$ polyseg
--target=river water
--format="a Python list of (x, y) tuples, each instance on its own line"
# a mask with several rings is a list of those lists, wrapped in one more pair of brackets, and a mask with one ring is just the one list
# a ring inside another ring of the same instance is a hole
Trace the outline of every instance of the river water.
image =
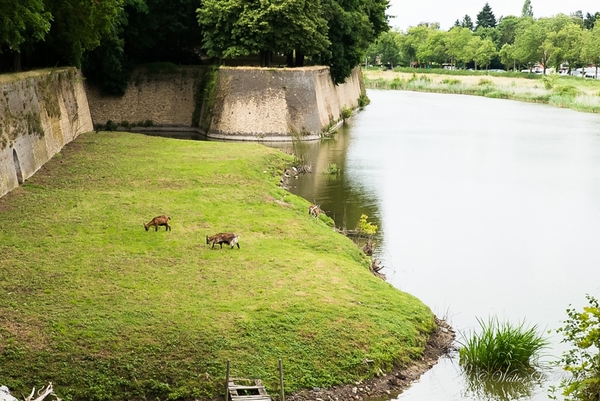
[[(293, 181), (292, 191), (319, 205), (341, 227), (354, 228), (361, 214), (369, 215), (368, 221), (378, 226), (376, 252), (389, 282), (399, 289), (417, 296), (439, 316), (447, 318), (460, 335), (480, 328), (477, 319), (495, 318), (517, 324), (536, 325), (548, 335), (552, 345), (544, 359), (548, 361), (557, 359), (565, 348), (555, 331), (567, 317), (565, 311), (570, 305), (579, 308), (586, 304), (585, 294), (600, 295), (600, 116), (540, 105), (470, 96), (393, 91), (369, 90), (370, 105), (350, 119), (332, 139), (296, 146), (313, 168), (313, 173), (304, 175)], [(547, 400), (547, 387), (558, 384), (560, 377), (557, 371), (549, 371), (540, 383), (516, 383), (515, 388), (481, 391), (481, 387), (465, 381), (455, 357), (442, 360), (404, 393), (394, 398), (402, 401), (510, 399)], [(324, 173), (332, 163), (340, 169), (340, 175)]]

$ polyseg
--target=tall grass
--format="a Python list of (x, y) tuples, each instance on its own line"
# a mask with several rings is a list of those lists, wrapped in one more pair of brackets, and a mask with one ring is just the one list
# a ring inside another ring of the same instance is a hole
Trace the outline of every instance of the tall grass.
[(459, 363), (467, 370), (493, 374), (497, 372), (521, 372), (531, 370), (538, 365), (538, 360), (542, 351), (549, 345), (549, 341), (539, 333), (537, 326), (527, 327), (524, 321), (515, 326), (508, 322), (501, 322), (495, 317), (485, 322), (477, 318), (480, 325), (481, 333), (473, 333), (458, 343), (462, 346), (459, 350)]

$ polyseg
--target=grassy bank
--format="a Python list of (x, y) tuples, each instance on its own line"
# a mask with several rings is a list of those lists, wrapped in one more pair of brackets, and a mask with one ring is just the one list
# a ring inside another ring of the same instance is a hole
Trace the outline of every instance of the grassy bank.
[(483, 72), (472, 72), (468, 76), (466, 71), (448, 71), (420, 69), (413, 72), (400, 71), (384, 71), (371, 69), (364, 72), (365, 80), (365, 87), (373, 89), (386, 89), (407, 90), (438, 93), (463, 94), (515, 100), (547, 104), (563, 108), (569, 108), (579, 111), (595, 113), (600, 113), (600, 81), (566, 76), (551, 76), (545, 77), (533, 74), (527, 74), (511, 73), (507, 74), (499, 73), (494, 73), (487, 75)]
[[(221, 395), (227, 358), (231, 360), (233, 377), (261, 377), (271, 393), (278, 394), (277, 359), (283, 359), (287, 392), (360, 380), (419, 356), (435, 323), (431, 311), (418, 300), (370, 274), (366, 257), (349, 239), (334, 232), (326, 215), (315, 221), (307, 215), (308, 202), (276, 186), (291, 157), (262, 145), (184, 141), (125, 133), (85, 133), (62, 150), (33, 177), (0, 200), (0, 364), (0, 384), (7, 385), (17, 397), (49, 381), (63, 400), (208, 399)], [(204, 236), (223, 231), (239, 233), (241, 249), (209, 249)], [(145, 231), (141, 224), (160, 214), (170, 214), (172, 231)]]

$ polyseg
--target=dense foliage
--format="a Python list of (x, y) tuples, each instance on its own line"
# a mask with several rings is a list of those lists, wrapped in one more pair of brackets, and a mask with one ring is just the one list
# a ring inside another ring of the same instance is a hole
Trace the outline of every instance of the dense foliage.
[(288, 57), (288, 65), (304, 65), (304, 57), (310, 58), (314, 64), (322, 64), (330, 66), (333, 78), (336, 83), (344, 82), (356, 65), (360, 63), (370, 43), (380, 34), (389, 30), (386, 11), (389, 5), (387, 0), (271, 0), (262, 2), (225, 0), (204, 0), (198, 11), (198, 20), (204, 34), (203, 47), (209, 56), (221, 58), (248, 55), (261, 53), (261, 65), (269, 65), (270, 55), (277, 53), (286, 54), (296, 53), (296, 61), (292, 63)]
[(597, 298), (587, 295), (588, 305), (581, 311), (571, 308), (566, 310), (568, 317), (563, 326), (557, 331), (565, 338), (561, 341), (568, 344), (572, 347), (563, 354), (559, 364), (567, 371), (571, 373), (572, 377), (560, 383), (567, 401), (600, 401), (600, 305)]
[(587, 13), (586, 17), (560, 14), (550, 18), (533, 19), (530, 5), (524, 4), (524, 17), (507, 16), (500, 19), (497, 24), (488, 3), (478, 15), (477, 28), (472, 31), (470, 19), (465, 16), (461, 22), (457, 20), (454, 26), (448, 31), (441, 30), (438, 24), (421, 24), (410, 28), (405, 32), (395, 30), (382, 36), (366, 51), (372, 65), (378, 56), (384, 64), (395, 60), (394, 65), (410, 66), (414, 65), (427, 66), (447, 64), (456, 67), (487, 67), (512, 69), (531, 68), (537, 65), (544, 69), (552, 67), (557, 70), (561, 67), (571, 69), (598, 63), (600, 59), (600, 28), (596, 28), (594, 15)]

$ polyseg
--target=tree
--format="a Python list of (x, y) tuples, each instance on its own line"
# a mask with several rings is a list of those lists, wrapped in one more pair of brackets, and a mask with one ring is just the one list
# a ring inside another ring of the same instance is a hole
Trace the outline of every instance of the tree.
[[(319, 1), (297, 0), (290, 0), (283, 2), (268, 1), (258, 2), (247, 0), (204, 0), (201, 8), (197, 9), (198, 21), (203, 33), (203, 47), (210, 57), (224, 58), (271, 52), (285, 53), (294, 50), (299, 51), (306, 55), (314, 55), (325, 51), (330, 44), (326, 36), (327, 24)], [(263, 60), (268, 66), (269, 58)]]
[(506, 16), (500, 20), (497, 26), (499, 46), (501, 47), (505, 44), (513, 44), (515, 40), (518, 30), (521, 25), (522, 19), (514, 16)]
[(524, 17), (528, 17), (533, 18), (533, 12), (532, 7), (531, 0), (525, 0), (524, 4), (523, 4), (521, 16)]
[(446, 61), (446, 32), (436, 30), (431, 32), (428, 36), (425, 43), (419, 47), (417, 54), (417, 58), (428, 63), (438, 63), (440, 64)]
[(407, 33), (404, 36), (401, 45), (401, 50), (409, 59), (411, 64), (417, 59), (417, 55), (420, 47), (425, 45), (428, 36), (433, 30), (424, 25), (420, 25), (418, 26), (409, 28)]
[(499, 52), (499, 56), (501, 61), (505, 66), (507, 70), (512, 66), (514, 71), (516, 68), (516, 60), (514, 56), (514, 45), (505, 43)]
[(596, 78), (598, 75), (598, 67), (600, 64), (600, 23), (591, 30), (584, 31), (584, 38), (582, 41), (581, 58), (583, 62), (595, 64), (596, 68)]
[(99, 1), (77, 0), (44, 0), (45, 8), (53, 17), (53, 22), (48, 33), (43, 42), (39, 42), (32, 51), (35, 55), (36, 59), (44, 65), (68, 65), (81, 67), (84, 53), (90, 51), (99, 46), (102, 36), (112, 29), (114, 19), (117, 17), (122, 8), (123, 0), (107, 0)]
[(474, 26), (471, 18), (469, 15), (465, 15), (460, 25), (461, 27), (466, 28), (472, 31), (474, 30)]
[(544, 69), (544, 74), (554, 47), (551, 41), (547, 40), (548, 35), (551, 31), (553, 26), (553, 21), (548, 18), (543, 18), (538, 20), (528, 20), (523, 29), (517, 36), (515, 40), (515, 50), (514, 55), (517, 60), (521, 60), (529, 65), (530, 69), (534, 63), (538, 62), (542, 64)]
[(446, 39), (446, 52), (450, 59), (455, 66), (456, 61), (463, 61), (463, 51), (467, 45), (470, 40), (473, 36), (472, 32), (469, 29), (461, 27), (453, 27), (448, 33)]
[[(343, 83), (355, 66), (359, 64), (367, 48), (380, 34), (389, 30), (388, 19), (385, 12), (389, 5), (387, 0), (323, 0), (324, 15), (328, 25), (328, 31), (327, 36), (331, 44), (327, 50), (312, 59), (317, 62), (329, 66), (335, 84)], [(306, 0), (310, 2), (315, 0)]]
[(552, 43), (555, 50), (552, 55), (552, 60), (557, 70), (562, 62), (567, 62), (569, 66), (569, 71), (580, 59), (582, 44), (582, 30), (579, 25), (569, 23), (563, 27), (559, 32), (551, 32), (548, 34), (548, 38)]
[(497, 21), (493, 13), (491, 8), (487, 2), (481, 12), (477, 14), (476, 24), (476, 28), (482, 27), (485, 28), (495, 28), (497, 24)]
[(571, 378), (562, 382), (563, 393), (568, 401), (588, 401), (600, 399), (600, 356), (597, 352), (600, 348), (600, 305), (597, 299), (587, 294), (588, 306), (583, 307), (583, 311), (578, 311), (572, 308), (567, 309), (568, 319), (562, 323), (565, 325), (556, 331), (563, 336), (562, 343), (570, 344), (572, 348), (564, 352), (559, 363), (564, 369), (572, 374)]
[(489, 65), (491, 61), (498, 53), (494, 44), (490, 39), (485, 39), (481, 41), (481, 42), (478, 48), (476, 49), (474, 57), (474, 61), (478, 64), (488, 69)]
[(9, 69), (16, 70), (20, 70), (20, 53), (23, 46), (32, 44), (43, 39), (50, 29), (52, 17), (50, 13), (46, 11), (42, 0), (1, 0), (0, 5), (0, 71), (2, 68), (2, 55), (8, 55), (14, 58), (13, 64)]
[(600, 17), (600, 12), (597, 12), (593, 15), (588, 12), (585, 17), (583, 21), (583, 22), (585, 29), (591, 30), (595, 25), (595, 23)]
[(479, 36), (472, 36), (462, 51), (460, 57), (463, 62), (467, 63), (472, 61), (475, 62), (475, 70), (477, 70), (477, 51), (483, 42)]
[(376, 43), (377, 49), (380, 56), (382, 64), (390, 64), (392, 67), (399, 64), (401, 58), (400, 51), (400, 47), (397, 40), (398, 32), (389, 31), (391, 32), (386, 32), (381, 35)]

